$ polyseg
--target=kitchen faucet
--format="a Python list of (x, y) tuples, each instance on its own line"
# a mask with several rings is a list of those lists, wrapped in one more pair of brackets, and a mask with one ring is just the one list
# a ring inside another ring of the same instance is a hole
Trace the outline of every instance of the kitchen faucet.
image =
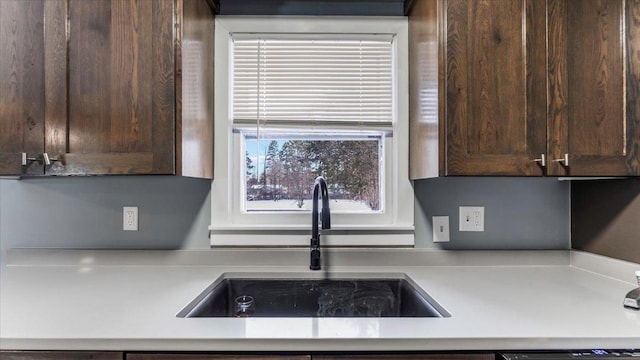
[(321, 191), (322, 201), (321, 223), (322, 229), (331, 229), (328, 191), (325, 179), (321, 176), (318, 176), (315, 181), (313, 191), (312, 223), (311, 251), (310, 256), (310, 270), (321, 270), (320, 253), (320, 235), (318, 227), (318, 205), (319, 191)]

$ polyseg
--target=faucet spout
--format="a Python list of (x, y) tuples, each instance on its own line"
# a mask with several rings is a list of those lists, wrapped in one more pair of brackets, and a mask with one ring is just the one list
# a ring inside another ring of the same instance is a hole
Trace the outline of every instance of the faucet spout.
[(311, 251), (310, 258), (310, 270), (321, 270), (320, 253), (320, 238), (318, 205), (319, 197), (321, 197), (322, 201), (321, 224), (322, 229), (330, 229), (331, 225), (329, 203), (329, 199), (327, 185), (325, 180), (322, 176), (318, 176), (315, 181), (313, 190), (312, 223)]

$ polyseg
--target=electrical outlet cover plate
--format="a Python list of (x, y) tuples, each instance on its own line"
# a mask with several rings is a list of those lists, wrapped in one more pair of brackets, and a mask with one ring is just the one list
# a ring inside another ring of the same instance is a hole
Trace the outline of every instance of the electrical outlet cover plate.
[(459, 209), (460, 216), (459, 217), (459, 231), (467, 231), (484, 232), (484, 207), (478, 207), (460, 206)]
[(123, 209), (123, 231), (138, 231), (138, 207), (134, 206), (124, 206)]

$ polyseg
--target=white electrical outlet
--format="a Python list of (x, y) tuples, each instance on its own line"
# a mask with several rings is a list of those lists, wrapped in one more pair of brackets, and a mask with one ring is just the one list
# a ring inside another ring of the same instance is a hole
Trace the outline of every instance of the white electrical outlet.
[(449, 221), (449, 216), (432, 216), (433, 232), (433, 242), (450, 242)]
[(477, 207), (459, 206), (459, 231), (467, 231), (484, 232), (484, 207)]
[(134, 206), (124, 206), (123, 209), (123, 231), (138, 231), (138, 207)]

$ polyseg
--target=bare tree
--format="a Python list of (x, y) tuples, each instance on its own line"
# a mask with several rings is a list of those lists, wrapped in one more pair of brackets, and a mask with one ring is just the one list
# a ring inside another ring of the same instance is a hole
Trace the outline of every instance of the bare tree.
[(373, 210), (379, 210), (380, 206), (379, 173), (380, 145), (378, 140), (351, 140), (349, 141), (317, 141), (309, 142), (306, 147), (315, 165), (317, 175), (322, 175), (326, 177), (328, 182), (334, 185), (333, 189), (340, 189), (344, 191), (347, 198), (364, 202)]
[(287, 141), (283, 146), (280, 152), (280, 158), (282, 159), (283, 175), (282, 181), (286, 186), (288, 190), (288, 198), (295, 200), (298, 208), (302, 208), (304, 204), (304, 200), (308, 198), (313, 179), (308, 153), (306, 152), (302, 141)]

